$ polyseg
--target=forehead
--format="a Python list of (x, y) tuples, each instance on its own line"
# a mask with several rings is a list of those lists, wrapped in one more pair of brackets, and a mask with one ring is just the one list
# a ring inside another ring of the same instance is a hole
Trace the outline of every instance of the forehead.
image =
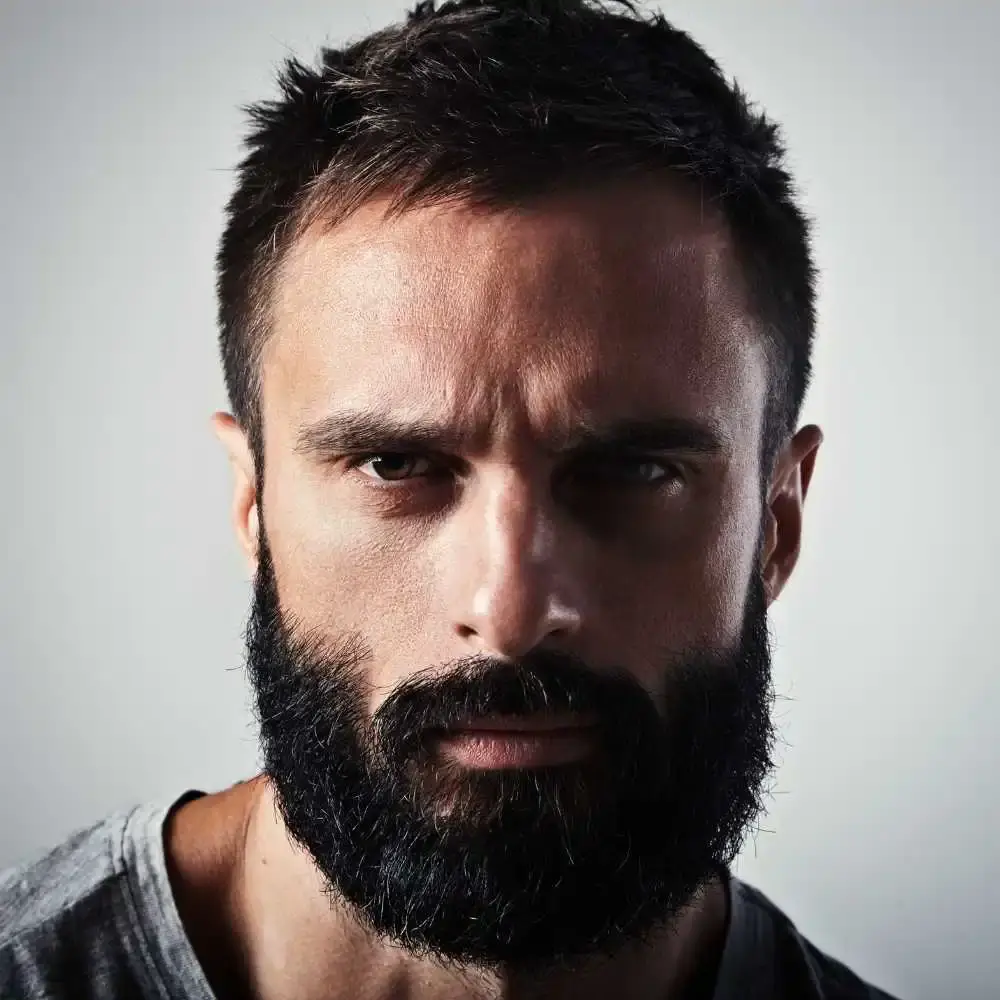
[(711, 419), (736, 446), (754, 444), (767, 378), (765, 354), (745, 306), (726, 227), (689, 192), (660, 182), (572, 192), (524, 205), (485, 209), (462, 204), (415, 207), (389, 219), (383, 202), (370, 203), (333, 229), (306, 232), (289, 253), (275, 286), (271, 335), (263, 356), (263, 406), (268, 440), (338, 410), (390, 412), (398, 418), (449, 420), (485, 445), (509, 437), (566, 433), (574, 422), (681, 415)]

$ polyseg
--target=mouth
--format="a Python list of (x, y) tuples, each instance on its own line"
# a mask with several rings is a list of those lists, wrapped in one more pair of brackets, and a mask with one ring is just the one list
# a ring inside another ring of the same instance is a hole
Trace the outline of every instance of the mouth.
[(529, 716), (485, 716), (451, 727), (438, 737), (438, 751), (452, 761), (470, 769), (486, 770), (556, 766), (581, 760), (593, 753), (597, 745), (598, 731), (597, 719), (592, 716), (547, 713)]

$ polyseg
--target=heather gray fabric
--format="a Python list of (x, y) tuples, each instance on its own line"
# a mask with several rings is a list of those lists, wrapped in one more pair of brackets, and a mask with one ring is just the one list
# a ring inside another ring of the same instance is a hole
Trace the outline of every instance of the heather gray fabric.
[[(7, 1000), (215, 1000), (183, 929), (170, 887), (163, 846), (164, 821), (173, 808), (204, 793), (190, 790), (171, 804), (144, 804), (76, 833), (40, 859), (0, 875), (0, 996)], [(888, 995), (863, 983), (842, 965), (815, 949), (762, 893), (730, 875), (731, 917), (713, 1000), (892, 1000)]]

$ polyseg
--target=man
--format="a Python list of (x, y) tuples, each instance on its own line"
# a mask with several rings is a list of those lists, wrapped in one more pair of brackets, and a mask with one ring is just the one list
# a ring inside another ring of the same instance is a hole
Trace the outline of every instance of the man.
[(233, 411), (213, 418), (235, 475), (232, 521), (256, 582), (247, 642), (265, 763), (263, 775), (217, 794), (194, 793), (107, 819), (0, 881), (0, 991), (6, 997), (443, 998), (885, 998), (808, 942), (775, 905), (728, 870), (763, 802), (773, 743), (767, 610), (785, 587), (799, 555), (803, 506), (822, 436), (817, 426), (795, 427), (810, 375), (815, 280), (806, 222), (794, 201), (775, 125), (753, 109), (695, 42), (660, 18), (581, 0), (464, 0), (419, 4), (407, 20), (340, 50), (326, 49), (316, 69), (288, 62), (278, 100), (257, 106), (218, 258), (222, 354)]

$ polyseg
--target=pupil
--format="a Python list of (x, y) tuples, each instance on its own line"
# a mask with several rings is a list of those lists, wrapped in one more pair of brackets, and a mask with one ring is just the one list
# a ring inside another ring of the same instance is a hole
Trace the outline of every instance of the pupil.
[(401, 455), (392, 455), (388, 456), (381, 456), (374, 460), (373, 466), (378, 474), (387, 478), (391, 478), (405, 472), (409, 459)]

